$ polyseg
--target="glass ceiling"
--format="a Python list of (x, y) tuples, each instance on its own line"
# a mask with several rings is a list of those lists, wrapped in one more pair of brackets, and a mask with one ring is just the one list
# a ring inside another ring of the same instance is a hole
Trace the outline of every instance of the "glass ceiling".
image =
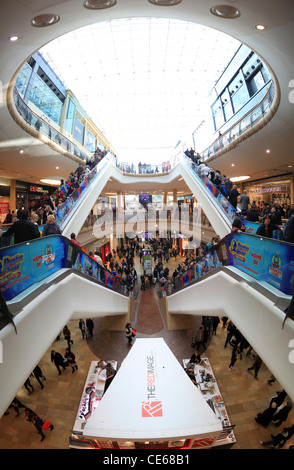
[(191, 138), (192, 133), (204, 118), (211, 119), (210, 110), (206, 104), (206, 116), (202, 110), (206, 99), (214, 84), (233, 56), (240, 45), (237, 40), (218, 31), (193, 23), (167, 19), (143, 18), (132, 18), (100, 22), (71, 32), (51, 42), (41, 49), (41, 53), (68, 89), (72, 90), (83, 108), (104, 134), (116, 150), (119, 160), (158, 162), (170, 158), (179, 140), (183, 142)]

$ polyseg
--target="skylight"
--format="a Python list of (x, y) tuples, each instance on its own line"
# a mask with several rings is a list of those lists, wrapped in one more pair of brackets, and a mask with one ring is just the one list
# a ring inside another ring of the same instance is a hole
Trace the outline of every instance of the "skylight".
[(211, 119), (209, 107), (205, 106), (205, 101), (214, 84), (233, 56), (240, 45), (237, 40), (218, 31), (193, 23), (169, 19), (147, 18), (129, 18), (102, 22), (78, 29), (54, 40), (40, 50), (42, 54), (59, 77), (76, 96), (84, 109), (116, 149), (118, 157), (125, 160), (156, 159), (161, 161), (170, 157), (174, 148), (180, 140), (184, 142), (204, 119)]

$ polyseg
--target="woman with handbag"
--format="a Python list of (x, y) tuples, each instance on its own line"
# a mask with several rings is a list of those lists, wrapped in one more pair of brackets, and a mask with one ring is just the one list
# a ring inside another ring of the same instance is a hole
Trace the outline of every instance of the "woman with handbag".
[(65, 352), (65, 356), (64, 356), (68, 363), (68, 365), (72, 367), (72, 373), (74, 373), (78, 368), (78, 367), (75, 360), (75, 356), (73, 352), (68, 348), (67, 348)]
[(134, 338), (136, 334), (136, 330), (133, 328), (132, 327), (130, 323), (127, 323), (125, 329), (126, 327), (126, 335), (129, 344), (132, 344), (133, 336)]
[(45, 438), (45, 434), (44, 436), (43, 430), (48, 430), (49, 428), (51, 432), (52, 431), (54, 427), (52, 423), (50, 421), (44, 420), (37, 415), (34, 411), (26, 407), (25, 410), (25, 419), (30, 422), (34, 422), (33, 423), (38, 432), (41, 436), (41, 440), (42, 442)]

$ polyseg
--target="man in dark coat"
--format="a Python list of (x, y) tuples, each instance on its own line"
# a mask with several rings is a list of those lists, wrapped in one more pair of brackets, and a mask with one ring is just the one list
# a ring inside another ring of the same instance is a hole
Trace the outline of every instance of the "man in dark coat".
[(40, 234), (38, 226), (28, 219), (28, 211), (25, 209), (18, 211), (18, 218), (20, 219), (13, 223), (13, 224), (7, 231), (3, 233), (2, 237), (8, 237), (14, 235), (14, 244), (20, 243), (34, 239), (39, 238)]

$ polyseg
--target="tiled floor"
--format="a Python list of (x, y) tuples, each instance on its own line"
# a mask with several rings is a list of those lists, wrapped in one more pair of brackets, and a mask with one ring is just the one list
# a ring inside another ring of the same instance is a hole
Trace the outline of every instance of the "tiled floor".
[[(25, 420), (22, 408), (19, 417), (11, 408), (8, 415), (0, 419), (0, 449), (68, 449), (68, 439), (74, 422), (88, 370), (90, 362), (98, 358), (118, 360), (118, 367), (129, 350), (124, 332), (103, 331), (101, 327), (102, 321), (95, 318), (94, 339), (83, 339), (76, 320), (68, 324), (71, 330), (74, 342), (72, 349), (77, 359), (78, 369), (74, 374), (68, 368), (59, 376), (55, 367), (50, 360), (50, 350), (54, 349), (64, 354), (66, 343), (63, 338), (55, 342), (42, 359), (40, 365), (46, 377), (43, 390), (33, 377), (31, 382), (36, 390), (30, 395), (23, 386), (16, 396), (20, 401), (37, 412), (42, 417), (51, 421), (54, 425), (53, 431), (47, 431), (45, 440), (41, 442), (34, 426)], [(227, 408), (231, 422), (236, 425), (235, 432), (237, 441), (232, 449), (264, 449), (258, 441), (269, 439), (271, 434), (277, 434), (277, 428), (272, 424), (266, 429), (255, 422), (254, 418), (258, 412), (266, 408), (270, 399), (280, 387), (278, 383), (268, 386), (267, 381), (271, 374), (263, 364), (257, 379), (246, 370), (252, 364), (252, 358), (245, 355), (241, 361), (236, 363), (232, 371), (228, 371), (231, 354), (231, 347), (224, 348), (226, 333), (220, 324), (216, 336), (213, 337), (203, 357), (207, 356), (211, 363)], [(156, 290), (152, 289), (144, 292), (139, 291), (139, 306), (136, 317), (137, 337), (162, 337), (180, 362), (191, 355), (192, 351), (190, 344), (193, 330), (167, 331), (162, 317), (157, 308)], [(290, 425), (294, 424), (294, 413), (292, 410), (285, 424)], [(201, 318), (195, 317), (195, 328), (199, 323)], [(169, 266), (172, 273), (174, 262), (170, 261)], [(285, 447), (294, 444), (294, 437)], [(136, 262), (137, 271), (140, 272), (140, 264)], [(145, 322), (148, 316), (151, 321)]]

